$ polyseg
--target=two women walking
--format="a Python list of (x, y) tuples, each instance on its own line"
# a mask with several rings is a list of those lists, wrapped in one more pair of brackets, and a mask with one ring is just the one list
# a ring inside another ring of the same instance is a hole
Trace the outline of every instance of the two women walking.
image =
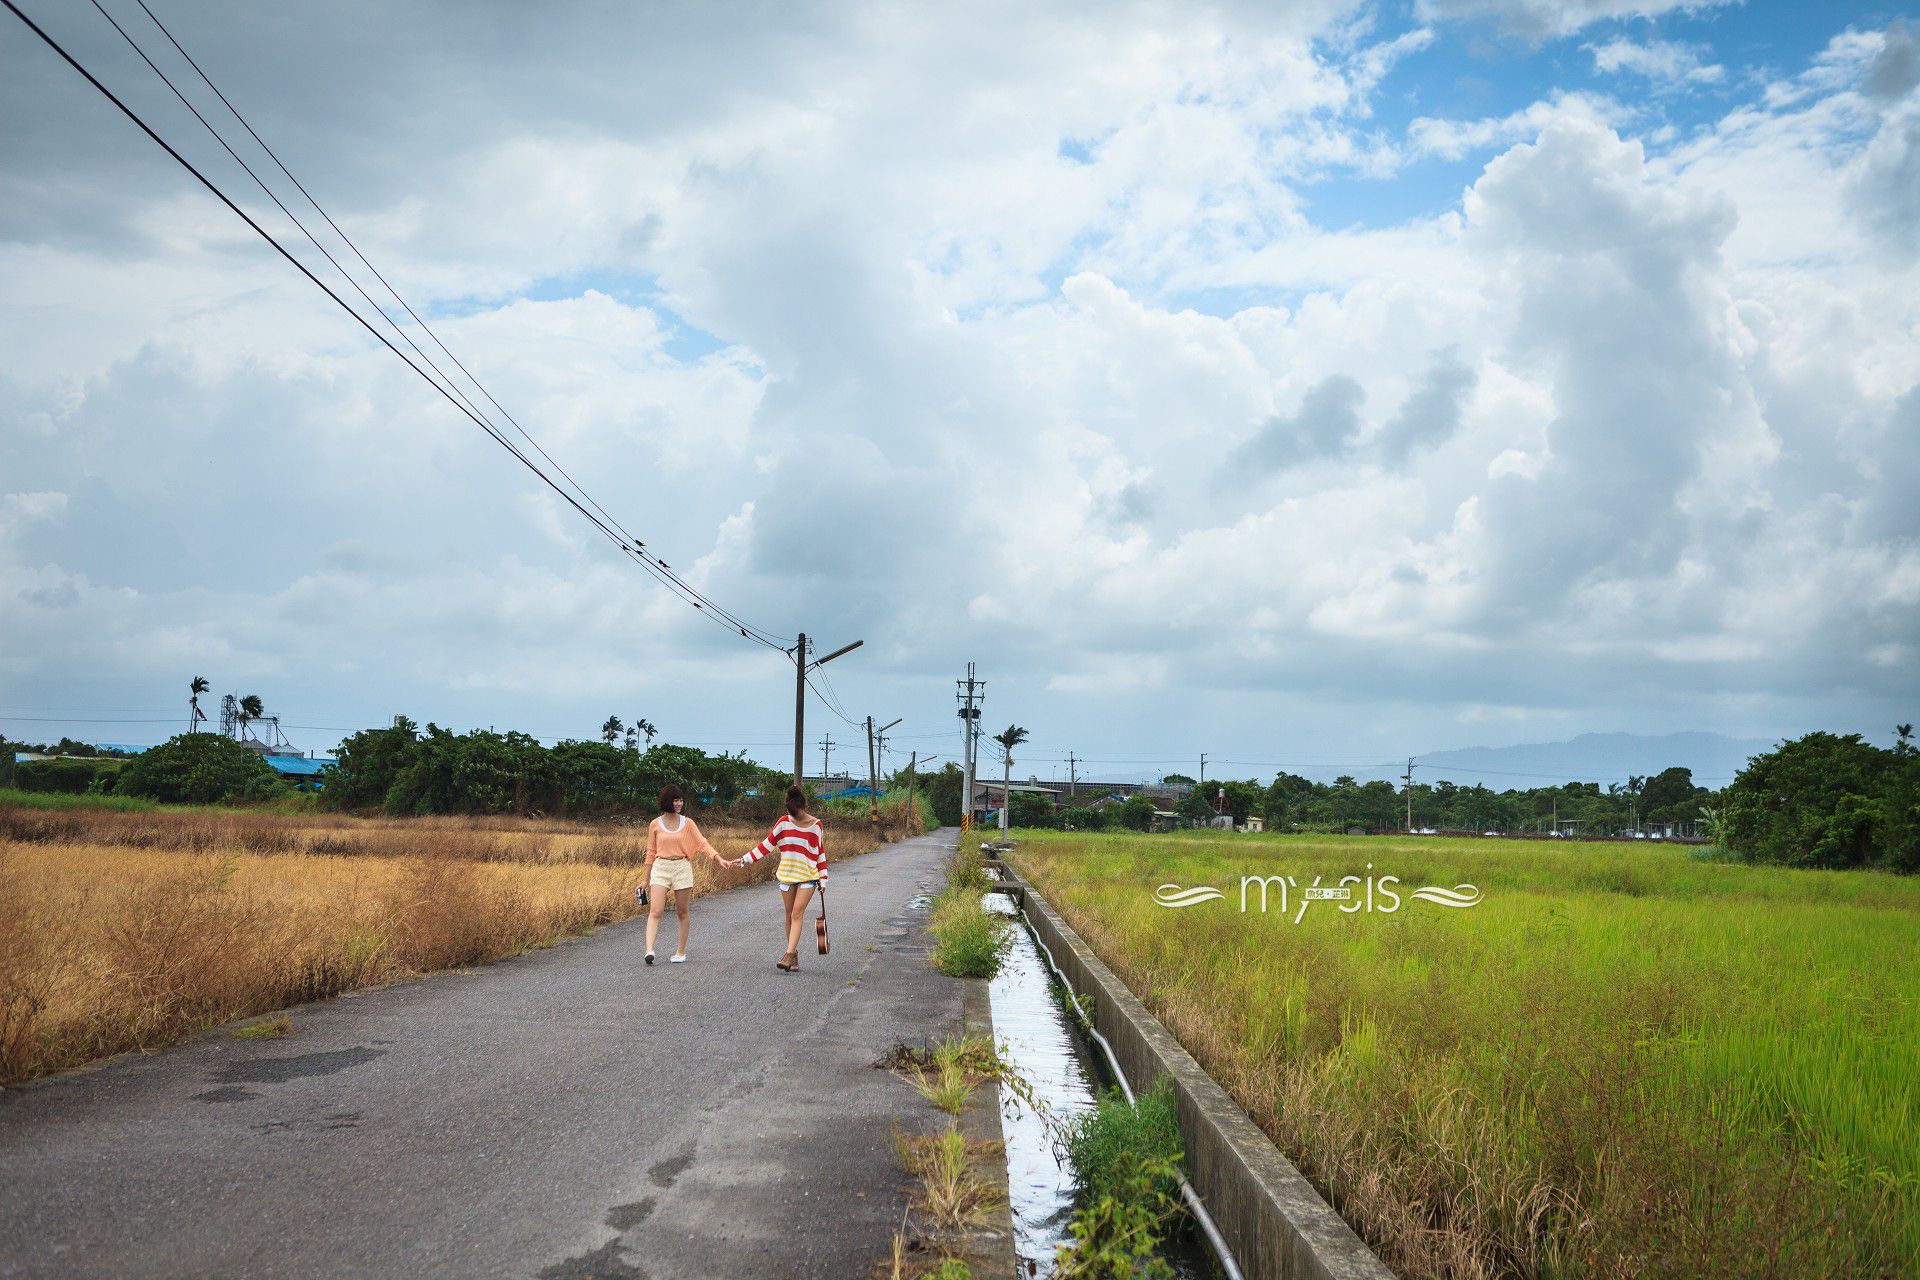
[(646, 931), (646, 964), (654, 964), (656, 933), (670, 893), (679, 919), (679, 944), (670, 962), (685, 963), (693, 892), (692, 858), (702, 854), (727, 867), (747, 866), (775, 853), (780, 855), (774, 878), (782, 900), (784, 952), (775, 963), (782, 971), (797, 972), (799, 944), (808, 905), (817, 891), (822, 894), (828, 877), (823, 825), (807, 808), (805, 791), (797, 785), (787, 788), (784, 813), (765, 838), (737, 859), (725, 859), (710, 845), (694, 820), (683, 812), (684, 792), (675, 784), (662, 790), (659, 815), (649, 826), (644, 875), (651, 896)]

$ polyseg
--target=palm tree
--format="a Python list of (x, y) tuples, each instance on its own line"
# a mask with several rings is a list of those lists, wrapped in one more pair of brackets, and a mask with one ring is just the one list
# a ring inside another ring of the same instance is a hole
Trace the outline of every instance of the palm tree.
[(251, 722), (264, 716), (264, 705), (262, 700), (256, 693), (242, 696), (238, 703), (240, 728), (243, 739), (247, 733), (247, 727)]
[(208, 680), (202, 676), (194, 676), (190, 682), (190, 716), (189, 733), (196, 732), (198, 724), (207, 718), (200, 708), (198, 700), (200, 694), (208, 692), (210, 688)]
[(625, 727), (619, 717), (611, 714), (603, 724), (601, 731), (603, 739), (607, 744), (612, 745)]
[(991, 739), (1002, 748), (1003, 756), (1003, 801), (1000, 820), (1000, 826), (1003, 833), (1009, 828), (1011, 799), (1010, 792), (1010, 774), (1013, 748), (1027, 741), (1029, 737), (1028, 731), (1016, 725), (1011, 725), (1005, 730)]
[(644, 718), (637, 718), (633, 723), (632, 728), (643, 736), (649, 748), (658, 733), (657, 727)]

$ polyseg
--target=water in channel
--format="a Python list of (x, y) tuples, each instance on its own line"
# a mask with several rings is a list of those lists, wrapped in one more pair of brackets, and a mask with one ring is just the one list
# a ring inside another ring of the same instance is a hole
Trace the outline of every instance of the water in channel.
[[(1033, 1098), (1058, 1122), (1091, 1110), (1098, 1092), (1112, 1083), (1096, 1046), (1092, 1045), (1070, 1014), (1063, 992), (1009, 897), (995, 893), (986, 896), (987, 909), (1015, 917), (1011, 951), (990, 986), (995, 1037), (1012, 1066), (1027, 1082)], [(1049, 1276), (1058, 1248), (1066, 1242), (1080, 1192), (1073, 1173), (1045, 1118), (1011, 1089), (1001, 1089), (1001, 1103), (1016, 1251), (1022, 1276)], [(1189, 1227), (1174, 1234), (1163, 1253), (1181, 1280), (1208, 1280), (1219, 1273)]]

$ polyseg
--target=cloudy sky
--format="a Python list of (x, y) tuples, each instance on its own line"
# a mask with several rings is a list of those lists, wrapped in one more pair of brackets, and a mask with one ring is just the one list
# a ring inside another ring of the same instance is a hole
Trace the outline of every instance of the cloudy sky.
[[(1820, 727), (1883, 732), (1920, 706), (1920, 26), (1888, 4), (1615, 0), (1433, 0), (1230, 5), (275, 5), (149, 0), (190, 52), (469, 369), (597, 499), (702, 590), (761, 627), (866, 646), (827, 669), (845, 712), (901, 718), (899, 749), (954, 756), (953, 678), (973, 659), (988, 682), (987, 723), (1029, 725), (1033, 772), (1072, 750), (1122, 771), (1190, 758), (1320, 765), (1615, 730), (1778, 736)], [(609, 712), (777, 762), (791, 733), (792, 667), (666, 594), (249, 232), (9, 15), (0, 59), (0, 726), (14, 736), (154, 741), (176, 730), (190, 675), (264, 697), (309, 748), (392, 715), (590, 737)], [(24, 0), (22, 6), (271, 228), (294, 232), (91, 6)], [(190, 73), (130, 0), (103, 0), (166, 70)], [(817, 701), (807, 736), (855, 734)]]

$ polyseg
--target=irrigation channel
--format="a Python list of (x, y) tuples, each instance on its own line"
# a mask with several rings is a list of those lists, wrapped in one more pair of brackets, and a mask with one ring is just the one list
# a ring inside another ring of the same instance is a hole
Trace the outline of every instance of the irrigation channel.
[[(1043, 1277), (1051, 1274), (1057, 1250), (1070, 1239), (1069, 1228), (1081, 1191), (1060, 1141), (1050, 1127), (1093, 1109), (1098, 1093), (1116, 1083), (1100, 1053), (1073, 1016), (1065, 989), (1053, 974), (1012, 898), (989, 892), (985, 909), (1015, 918), (1022, 926), (1010, 930), (1012, 945), (998, 975), (990, 980), (994, 1036), (1010, 1065), (1026, 1081), (1035, 1107), (1011, 1089), (1001, 1089), (1001, 1104), (1016, 1252), (1021, 1275)], [(1161, 1253), (1181, 1280), (1212, 1280), (1223, 1275), (1188, 1220), (1168, 1238)]]

